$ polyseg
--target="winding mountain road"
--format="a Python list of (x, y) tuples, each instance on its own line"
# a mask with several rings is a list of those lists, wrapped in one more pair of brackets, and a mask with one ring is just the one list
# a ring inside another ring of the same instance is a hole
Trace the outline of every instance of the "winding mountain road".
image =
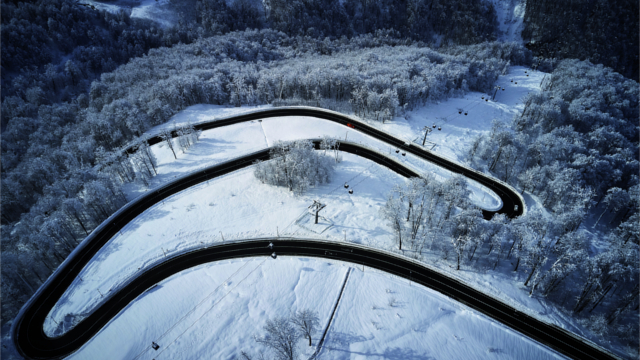
[[(493, 177), (451, 160), (431, 151), (374, 127), (357, 119), (335, 112), (323, 109), (308, 107), (280, 107), (242, 114), (220, 119), (216, 119), (199, 123), (193, 126), (198, 130), (208, 130), (240, 123), (275, 117), (303, 116), (319, 118), (337, 123), (387, 143), (403, 152), (410, 153), (450, 171), (464, 176), (479, 183), (495, 192), (502, 199), (503, 207), (496, 212), (504, 214), (512, 218), (522, 215), (525, 210), (524, 199), (516, 190), (507, 184)], [(159, 144), (162, 140), (160, 136), (154, 136), (147, 139), (149, 145)], [(485, 218), (490, 218), (495, 212), (484, 211)], [(124, 150), (130, 153), (135, 152), (134, 147)], [(176, 137), (176, 133), (171, 134)]]
[[(225, 243), (177, 255), (143, 272), (119, 290), (106, 297), (103, 303), (75, 327), (59, 337), (51, 338), (44, 333), (43, 324), (49, 312), (84, 267), (103, 246), (129, 222), (155, 204), (168, 197), (192, 186), (251, 165), (257, 160), (269, 159), (269, 148), (184, 176), (133, 200), (106, 220), (87, 237), (25, 305), (13, 323), (12, 336), (17, 349), (27, 359), (55, 359), (62, 358), (76, 351), (132, 301), (152, 286), (172, 275), (188, 268), (212, 261), (251, 256), (268, 256), (275, 251), (278, 255), (305, 256), (344, 260), (389, 272), (434, 289), (570, 357), (578, 359), (616, 359), (613, 355), (556, 326), (541, 322), (520, 312), (505, 304), (431, 268), (410, 259), (382, 251), (352, 244), (303, 239), (252, 239), (240, 242)], [(326, 111), (306, 108), (286, 108), (263, 111), (197, 125), (198, 129), (204, 130), (240, 122), (277, 116), (314, 116), (354, 126), (359, 130), (399, 148), (475, 180), (496, 192), (503, 200), (504, 207), (499, 211), (513, 217), (523, 214), (524, 206), (521, 196), (513, 189), (488, 176), (451, 161), (345, 116)], [(416, 172), (390, 157), (357, 144), (342, 141), (340, 149), (372, 160), (406, 177), (419, 176)], [(160, 142), (159, 138), (151, 138), (149, 143)]]

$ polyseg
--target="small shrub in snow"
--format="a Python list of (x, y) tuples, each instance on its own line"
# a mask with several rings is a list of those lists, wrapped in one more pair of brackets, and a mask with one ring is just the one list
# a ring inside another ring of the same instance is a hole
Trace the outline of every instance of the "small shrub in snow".
[(397, 305), (397, 301), (395, 297), (390, 297), (388, 300), (388, 306), (391, 307), (395, 307)]

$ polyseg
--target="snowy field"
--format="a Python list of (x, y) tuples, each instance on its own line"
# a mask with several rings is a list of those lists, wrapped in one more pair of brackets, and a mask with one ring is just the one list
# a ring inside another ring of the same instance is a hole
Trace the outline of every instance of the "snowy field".
[[(257, 359), (259, 352), (271, 354), (254, 341), (253, 336), (264, 336), (262, 329), (268, 319), (287, 315), (292, 311), (311, 309), (317, 312), (321, 329), (314, 334), (311, 348), (302, 340), (297, 344), (303, 358), (308, 358), (314, 351), (339, 296), (341, 287), (349, 270), (350, 275), (324, 345), (317, 359), (496, 359), (559, 359), (563, 357), (539, 345), (469, 309), (429, 289), (390, 275), (365, 268), (351, 268), (349, 263), (308, 258), (280, 257), (276, 260), (269, 258), (251, 258), (211, 263), (181, 272), (162, 282), (132, 303), (95, 337), (68, 359), (236, 359), (242, 350)], [(161, 347), (156, 351), (150, 347), (152, 341)]]
[[(423, 127), (435, 125), (442, 127), (441, 131), (433, 131), (428, 135), (427, 140), (435, 144), (434, 152), (458, 162), (462, 162), (466, 159), (469, 148), (477, 135), (489, 135), (493, 121), (511, 122), (514, 116), (521, 113), (524, 108), (523, 99), (529, 92), (536, 92), (540, 90), (540, 85), (545, 73), (536, 71), (520, 66), (511, 66), (508, 74), (499, 77), (495, 84), (506, 90), (493, 91), (489, 94), (474, 92), (470, 92), (461, 98), (452, 98), (437, 104), (429, 104), (423, 107), (408, 112), (404, 119), (397, 118), (390, 122), (379, 127), (395, 135), (421, 143), (424, 135)], [(495, 100), (492, 99), (495, 92)]]
[[(251, 168), (244, 169), (186, 190), (149, 209), (129, 224), (105, 246), (85, 269), (52, 311), (45, 324), (45, 333), (52, 335), (64, 332), (76, 320), (99, 304), (102, 295), (118, 287), (139, 271), (181, 251), (224, 240), (248, 238), (264, 235), (291, 235), (348, 241), (389, 250), (395, 249), (391, 228), (381, 220), (379, 212), (390, 189), (405, 179), (381, 166), (351, 154), (343, 154), (343, 160), (337, 167), (332, 182), (315, 188), (300, 196), (295, 196), (283, 189), (262, 184), (253, 177)], [(153, 179), (151, 187), (158, 186), (185, 174), (271, 145), (274, 141), (335, 135), (390, 153), (419, 171), (437, 171), (433, 166), (411, 156), (401, 157), (383, 143), (342, 126), (321, 119), (299, 118), (273, 118), (225, 127), (204, 132), (201, 141), (175, 159), (165, 144), (152, 147), (159, 161), (159, 175)], [(436, 152), (458, 161), (465, 158), (466, 151), (475, 136), (489, 132), (492, 120), (509, 121), (522, 109), (521, 97), (530, 91), (536, 91), (543, 74), (535, 72), (526, 77), (523, 67), (512, 67), (511, 72), (498, 80), (498, 84), (508, 89), (497, 94), (496, 101), (484, 101), (480, 98), (488, 94), (473, 93), (409, 112), (405, 118), (398, 118), (379, 127), (400, 137), (411, 140), (420, 137), (422, 128), (435, 122), (444, 129), (429, 135)], [(570, 318), (536, 297), (531, 298), (520, 288), (522, 280), (501, 272), (454, 271), (449, 263), (435, 256), (426, 256), (426, 262), (534, 316), (582, 334), (582, 328)], [(204, 121), (254, 109), (199, 105), (190, 108), (175, 116), (175, 123)], [(385, 354), (384, 342), (366, 340), (371, 335), (358, 335), (360, 340), (348, 344), (349, 349), (363, 349), (345, 357), (357, 358), (363, 354)], [(323, 211), (320, 225), (311, 228), (308, 207), (316, 198), (328, 205)], [(399, 349), (406, 344), (420, 343), (413, 340), (421, 327), (406, 328), (407, 336), (393, 335)], [(494, 347), (482, 349), (481, 355), (510, 354), (509, 346), (498, 344)], [(337, 352), (328, 358), (338, 357), (347, 340), (331, 338), (330, 346)], [(132, 183), (127, 190), (131, 199), (147, 190)], [(357, 333), (346, 326), (336, 322), (341, 334)], [(426, 354), (424, 349), (408, 347), (409, 355)], [(355, 193), (350, 196), (342, 186), (346, 180)], [(536, 199), (526, 197), (528, 206), (538, 207)], [(456, 337), (471, 342), (472, 335), (462, 333)], [(491, 206), (491, 196), (484, 194), (485, 206)], [(186, 351), (191, 346), (180, 342), (179, 350)], [(148, 346), (145, 342), (132, 344), (132, 348)], [(127, 318), (129, 311), (124, 311), (118, 318)], [(477, 351), (472, 346), (461, 351)], [(111, 331), (108, 325), (102, 332)], [(453, 337), (446, 341), (460, 341)]]
[[(187, 189), (150, 208), (123, 228), (121, 233), (110, 240), (84, 269), (54, 309), (45, 326), (47, 333), (52, 335), (61, 330), (56, 323), (62, 324), (66, 314), (81, 314), (92, 310), (101, 300), (100, 293), (105, 294), (142, 270), (162, 261), (165, 255), (170, 256), (180, 251), (230, 239), (248, 238), (264, 235), (272, 236), (279, 235), (321, 236), (325, 238), (344, 239), (374, 246), (383, 246), (392, 236), (390, 229), (379, 221), (379, 210), (386, 200), (386, 193), (390, 191), (394, 184), (404, 181), (402, 177), (387, 169), (367, 160), (345, 153), (343, 162), (339, 165), (332, 182), (315, 188), (301, 196), (294, 196), (287, 189), (274, 187), (261, 183), (253, 176), (252, 168), (244, 169)], [(323, 218), (320, 230), (308, 230), (300, 220), (309, 215), (308, 208), (316, 198), (328, 206), (320, 213)], [(343, 187), (345, 179), (350, 181), (354, 194), (350, 195)]]

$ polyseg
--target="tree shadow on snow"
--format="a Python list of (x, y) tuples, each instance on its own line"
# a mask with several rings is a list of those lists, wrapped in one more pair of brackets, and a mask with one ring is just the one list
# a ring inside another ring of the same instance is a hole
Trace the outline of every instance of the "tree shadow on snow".
[(411, 349), (404, 349), (396, 347), (388, 347), (381, 353), (350, 351), (350, 344), (371, 340), (374, 338), (368, 339), (364, 337), (365, 336), (343, 333), (333, 333), (325, 347), (326, 350), (347, 354), (358, 355), (366, 357), (375, 357), (392, 360), (429, 360), (434, 358), (424, 353), (420, 353)]

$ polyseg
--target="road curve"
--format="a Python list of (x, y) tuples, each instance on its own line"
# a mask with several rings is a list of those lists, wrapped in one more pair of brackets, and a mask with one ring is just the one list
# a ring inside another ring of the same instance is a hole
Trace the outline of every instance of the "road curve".
[[(453, 161), (420, 146), (409, 142), (358, 120), (340, 113), (323, 109), (310, 107), (279, 107), (251, 112), (220, 119), (210, 120), (193, 126), (198, 130), (208, 130), (216, 128), (245, 122), (274, 117), (301, 116), (313, 117), (335, 122), (344, 126), (371, 136), (403, 151), (412, 154), (437, 165), (454, 173), (460, 174), (479, 183), (495, 192), (501, 198), (503, 205), (497, 213), (506, 214), (509, 218), (514, 218), (523, 214), (525, 210), (524, 199), (513, 187), (495, 178)], [(150, 146), (159, 143), (163, 140), (158, 136), (154, 136), (147, 139)], [(483, 211), (485, 218), (490, 218), (495, 212)], [(135, 148), (131, 147), (125, 150), (129, 153), (133, 152)], [(173, 133), (174, 138), (178, 134)]]
[[(256, 161), (269, 159), (270, 147), (262, 150), (227, 161), (184, 176), (149, 192), (131, 201), (97, 227), (59, 267), (56, 271), (38, 290), (24, 306), (14, 321), (12, 328), (13, 339), (19, 352), (26, 358), (39, 359), (52, 359), (64, 357), (79, 348), (94, 335), (133, 298), (127, 296), (122, 290), (112, 294), (103, 304), (75, 327), (61, 336), (53, 338), (48, 337), (43, 330), (44, 321), (49, 312), (84, 267), (102, 247), (128, 223), (153, 205), (174, 194), (200, 183), (252, 165)], [(379, 152), (351, 142), (341, 142), (340, 151), (352, 153), (371, 160), (392, 170), (405, 177), (418, 177), (418, 173), (392, 158)], [(318, 148), (320, 140), (312, 140)], [(130, 299), (124, 302), (120, 299)]]
[[(49, 312), (83, 268), (104, 245), (128, 223), (147, 209), (163, 199), (199, 183), (237, 170), (269, 157), (269, 148), (187, 175), (150, 192), (130, 202), (95, 229), (45, 283), (25, 305), (13, 323), (12, 336), (18, 350), (25, 358), (38, 359), (55, 359), (65, 357), (78, 349), (134, 299), (159, 281), (187, 268), (215, 260), (249, 256), (265, 256), (271, 253), (266, 241), (274, 241), (278, 255), (297, 255), (339, 259), (373, 267), (405, 277), (441, 292), (465, 304), (562, 353), (574, 358), (585, 359), (614, 359), (612, 355), (555, 326), (545, 324), (516, 311), (512, 308), (455, 280), (408, 259), (377, 250), (354, 245), (305, 240), (293, 241), (265, 240), (223, 244), (178, 255), (142, 273), (123, 288), (107, 297), (101, 305), (74, 328), (59, 337), (48, 338), (43, 330), (44, 321)], [(412, 170), (385, 155), (356, 144), (342, 142), (340, 150), (354, 153), (377, 162), (407, 177), (419, 175)], [(397, 147), (420, 156), (421, 149), (403, 143)], [(252, 114), (258, 118), (265, 118), (264, 113)], [(517, 211), (506, 214), (516, 217)], [(281, 114), (271, 116), (286, 116)]]

